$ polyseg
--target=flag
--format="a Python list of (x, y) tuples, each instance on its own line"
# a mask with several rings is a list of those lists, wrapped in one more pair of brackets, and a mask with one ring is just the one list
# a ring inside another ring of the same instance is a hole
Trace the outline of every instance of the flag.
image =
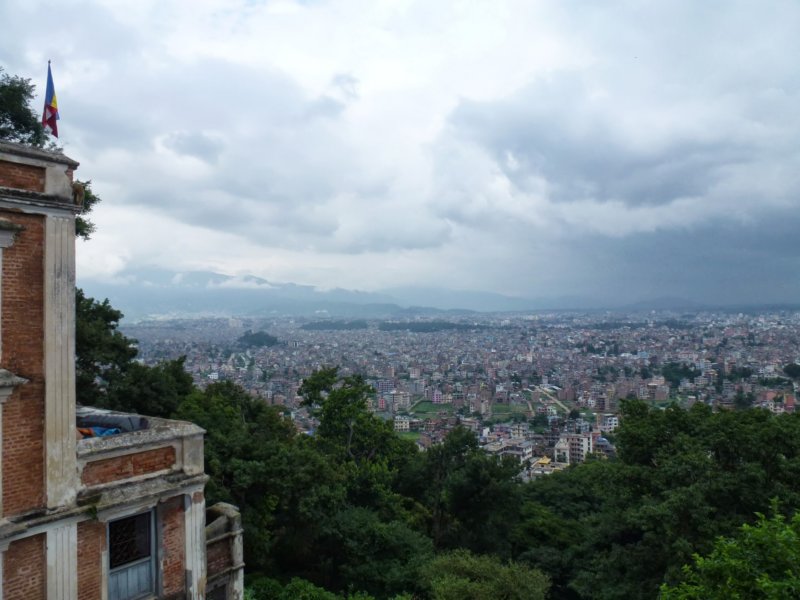
[(58, 133), (57, 122), (60, 118), (58, 110), (57, 98), (55, 91), (50, 66), (50, 61), (48, 61), (48, 68), (47, 83), (44, 107), (42, 119), (42, 124), (46, 132), (50, 133), (58, 138)]

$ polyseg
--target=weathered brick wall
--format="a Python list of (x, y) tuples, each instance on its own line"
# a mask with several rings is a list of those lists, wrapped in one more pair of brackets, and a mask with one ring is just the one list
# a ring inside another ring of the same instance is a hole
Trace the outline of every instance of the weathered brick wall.
[(185, 587), (185, 533), (184, 508), (182, 495), (169, 500), (161, 508), (162, 520), (161, 524), (162, 544), (162, 553), (163, 593), (165, 597), (179, 596)]
[(41, 534), (13, 542), (5, 553), (3, 574), (4, 600), (27, 600), (42, 599), (46, 598), (45, 534)]
[(42, 167), (0, 160), (0, 186), (38, 192), (45, 192), (45, 169)]
[(226, 537), (207, 546), (207, 575), (209, 579), (218, 574), (233, 566), (230, 544), (232, 539)]
[(100, 600), (102, 596), (102, 588), (103, 552), (106, 547), (107, 532), (105, 523), (94, 521), (85, 521), (78, 524), (78, 598), (82, 600)]
[(97, 461), (89, 463), (84, 467), (81, 478), (83, 484), (89, 486), (125, 479), (141, 475), (160, 471), (171, 468), (176, 463), (176, 455), (174, 447), (171, 446)]
[(243, 569), (241, 516), (236, 507), (225, 503), (218, 503), (207, 508), (206, 516), (207, 520), (206, 531), (206, 553), (208, 590), (223, 590), (218, 593), (241, 594)]
[(44, 303), (43, 271), (44, 267), (44, 217), (17, 213), (10, 211), (0, 211), (0, 216), (23, 226), (24, 230), (17, 233), (15, 243), (3, 251), (2, 280), (2, 300), (0, 329), (2, 336), (2, 359), (0, 366), (28, 379), (29, 383), (19, 386), (4, 405), (3, 431), (3, 510), (5, 517), (43, 507), (45, 492), (43, 459), (44, 447)]

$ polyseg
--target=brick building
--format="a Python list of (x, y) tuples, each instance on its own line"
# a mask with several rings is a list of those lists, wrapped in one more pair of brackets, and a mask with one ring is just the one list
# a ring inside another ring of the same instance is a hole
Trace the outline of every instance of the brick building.
[(79, 164), (61, 154), (0, 142), (0, 574), (0, 600), (111, 600), (200, 598), (239, 599), (242, 591), (241, 526), (233, 506), (210, 511), (213, 520), (215, 568), (208, 574), (206, 558), (206, 510), (204, 496), (203, 430), (190, 423), (75, 407), (75, 284), (74, 223), (81, 192), (73, 189), (72, 174)]

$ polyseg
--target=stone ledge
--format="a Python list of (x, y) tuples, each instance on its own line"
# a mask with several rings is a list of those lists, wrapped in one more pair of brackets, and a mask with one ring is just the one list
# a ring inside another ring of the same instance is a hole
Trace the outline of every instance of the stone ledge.
[(70, 197), (54, 194), (50, 194), (0, 186), (0, 200), (4, 200), (24, 205), (28, 205), (40, 207), (55, 207), (77, 213), (83, 208), (75, 203), (70, 195)]
[(42, 149), (18, 143), (0, 141), (0, 154), (9, 154), (22, 157), (29, 158), (48, 163), (53, 163), (66, 165), (72, 169), (76, 169), (80, 163), (62, 153)]

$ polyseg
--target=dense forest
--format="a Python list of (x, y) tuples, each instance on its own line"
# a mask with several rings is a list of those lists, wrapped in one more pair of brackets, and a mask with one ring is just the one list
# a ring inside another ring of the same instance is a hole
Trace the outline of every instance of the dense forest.
[(273, 346), (279, 343), (278, 339), (264, 331), (255, 332), (249, 330), (237, 339), (237, 346), (244, 348), (261, 347), (268, 347)]
[(624, 402), (615, 460), (596, 459), (526, 484), (517, 479), (518, 463), (484, 454), (470, 430), (456, 428), (442, 444), (422, 452), (367, 409), (371, 390), (360, 377), (341, 377), (335, 368), (321, 370), (304, 382), (300, 393), (321, 422), (314, 436), (298, 433), (280, 407), (270, 407), (229, 382), (216, 383), (203, 390), (194, 387), (179, 360), (148, 368), (135, 362), (133, 344), (116, 330), (120, 314), (108, 305), (79, 296), (79, 381), (105, 382), (100, 388), (83, 387), (81, 401), (192, 421), (205, 428), (208, 503), (224, 500), (240, 507), (244, 521), (248, 590), (251, 598), (396, 598), (475, 599), (518, 598), (707, 598), (731, 583), (726, 568), (742, 579), (742, 597), (785, 598), (798, 568), (785, 551), (780, 560), (759, 560), (752, 547), (780, 548), (797, 540), (800, 523), (792, 516), (800, 501), (800, 417), (755, 410), (713, 412), (708, 406), (653, 408), (637, 399)]

